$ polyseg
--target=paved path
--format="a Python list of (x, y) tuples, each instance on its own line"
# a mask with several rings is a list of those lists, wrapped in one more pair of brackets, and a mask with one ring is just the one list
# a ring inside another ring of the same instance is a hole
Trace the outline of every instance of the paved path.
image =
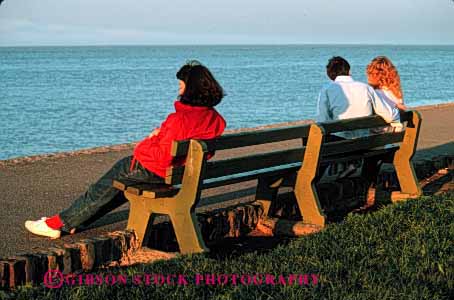
[[(49, 216), (56, 213), (65, 208), (79, 195), (84, 192), (88, 185), (95, 180), (111, 167), (114, 162), (132, 152), (132, 146), (125, 146), (123, 150), (111, 151), (104, 153), (83, 154), (64, 157), (52, 157), (30, 162), (0, 164), (0, 257), (6, 257), (21, 251), (27, 251), (32, 249), (47, 248), (53, 245), (69, 242), (115, 230), (123, 230), (126, 225), (128, 203), (91, 225), (89, 229), (71, 236), (66, 236), (59, 240), (54, 241), (36, 236), (27, 232), (24, 227), (24, 221), (28, 219), (38, 219), (43, 216)], [(418, 108), (423, 117), (422, 131), (420, 137), (417, 158), (429, 158), (438, 154), (454, 154), (454, 119), (454, 102), (450, 105), (444, 105), (433, 107), (422, 107)]]

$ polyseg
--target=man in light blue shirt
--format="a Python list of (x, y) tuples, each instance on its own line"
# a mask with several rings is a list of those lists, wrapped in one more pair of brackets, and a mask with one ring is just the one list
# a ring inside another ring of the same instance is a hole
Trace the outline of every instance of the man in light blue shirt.
[[(327, 66), (327, 75), (333, 81), (323, 87), (319, 95), (317, 109), (317, 122), (325, 122), (351, 118), (370, 116), (376, 114), (380, 116), (388, 123), (400, 123), (399, 110), (381, 99), (376, 93), (372, 87), (364, 83), (354, 80), (350, 75), (350, 64), (343, 58), (338, 56), (330, 59)], [(354, 130), (356, 131), (338, 133), (335, 135), (347, 138), (353, 138), (368, 135), (369, 130)]]

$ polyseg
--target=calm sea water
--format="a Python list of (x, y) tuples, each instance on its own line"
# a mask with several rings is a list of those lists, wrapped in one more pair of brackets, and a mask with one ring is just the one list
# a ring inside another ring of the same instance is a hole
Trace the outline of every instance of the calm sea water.
[(327, 80), (325, 73), (326, 62), (333, 55), (342, 55), (352, 64), (352, 77), (365, 81), (365, 67), (372, 58), (378, 55), (388, 55), (397, 66), (401, 76), (406, 104), (412, 106), (454, 101), (454, 46), (326, 46), (189, 46), (157, 47), (153, 46), (119, 47), (42, 47), (0, 48), (0, 159), (130, 142), (142, 139), (172, 111), (178, 88), (175, 72), (189, 59), (197, 59), (209, 67), (228, 94), (217, 108), (225, 117), (230, 129), (310, 118), (314, 117), (318, 91)]

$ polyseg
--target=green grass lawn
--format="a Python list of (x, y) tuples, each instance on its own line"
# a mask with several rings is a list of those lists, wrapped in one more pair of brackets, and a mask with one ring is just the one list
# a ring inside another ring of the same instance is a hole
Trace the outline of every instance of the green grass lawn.
[[(118, 268), (108, 271), (131, 277), (135, 274), (184, 274), (188, 280), (188, 285), (138, 285), (134, 283), (96, 286), (67, 286), (57, 289), (23, 287), (16, 292), (14, 296), (20, 299), (42, 299), (46, 298), (71, 299), (272, 299), (454, 299), (454, 191), (441, 196), (426, 197), (397, 204), (387, 205), (375, 212), (367, 214), (350, 214), (343, 223), (331, 224), (320, 233), (288, 241), (268, 250), (243, 253), (232, 252), (218, 256), (213, 254), (207, 255), (181, 256), (176, 259), (128, 268)], [(227, 285), (195, 284), (193, 279), (196, 274), (279, 274), (319, 274), (319, 282), (315, 285), (284, 284), (234, 285), (231, 280)]]

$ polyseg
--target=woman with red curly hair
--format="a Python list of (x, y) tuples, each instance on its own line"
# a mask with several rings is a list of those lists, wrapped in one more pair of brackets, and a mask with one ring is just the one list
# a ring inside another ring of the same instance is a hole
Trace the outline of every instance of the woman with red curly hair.
[(369, 85), (371, 85), (382, 99), (402, 110), (405, 110), (406, 108), (403, 102), (403, 95), (401, 87), (400, 78), (397, 70), (390, 60), (390, 59), (385, 56), (378, 56), (371, 61), (367, 67), (366, 72), (368, 80)]

